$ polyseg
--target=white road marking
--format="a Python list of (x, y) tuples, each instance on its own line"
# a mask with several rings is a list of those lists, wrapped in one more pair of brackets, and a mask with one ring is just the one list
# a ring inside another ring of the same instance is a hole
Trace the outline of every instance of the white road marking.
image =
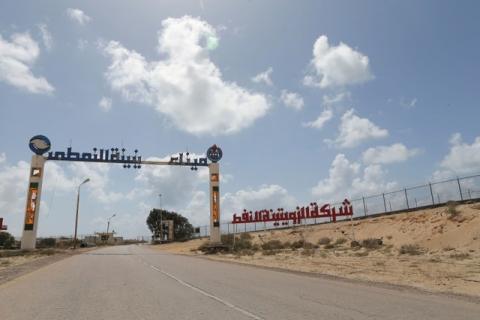
[(205, 291), (186, 282), (167, 272), (152, 265), (150, 265), (151, 268), (163, 274), (176, 281), (184, 286), (189, 288), (197, 292), (214, 300), (223, 304), (228, 307), (233, 309), (253, 319), (259, 320), (263, 320), (263, 318), (253, 314), (248, 311), (236, 306), (233, 304), (216, 296)]

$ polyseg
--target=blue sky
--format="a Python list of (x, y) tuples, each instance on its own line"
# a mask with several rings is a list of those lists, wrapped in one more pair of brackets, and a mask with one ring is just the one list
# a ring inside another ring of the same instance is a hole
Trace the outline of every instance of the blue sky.
[[(141, 156), (161, 158), (186, 150), (201, 155), (213, 142), (222, 147), (222, 220), (228, 220), (235, 211), (280, 206), (289, 207), (314, 201), (330, 201), (370, 194), (433, 180), (480, 172), (480, 141), (477, 124), (479, 115), (479, 5), (473, 1), (281, 1), (203, 1), (67, 1), (27, 1), (1, 2), (0, 10), (0, 212), (15, 235), (21, 233), (30, 151), (26, 142), (37, 133), (50, 137), (54, 150), (62, 150), (71, 145), (77, 151), (87, 151), (94, 147), (123, 146), (130, 150), (139, 149)], [(39, 230), (40, 235), (72, 234), (75, 186), (87, 176), (93, 180), (83, 188), (80, 234), (104, 230), (108, 216), (117, 213), (112, 227), (126, 236), (148, 234), (144, 222), (149, 208), (159, 205), (158, 193), (162, 193), (162, 206), (188, 216), (194, 224), (208, 224), (207, 180), (204, 171), (194, 173), (182, 168), (145, 168), (135, 171), (113, 166), (64, 163), (47, 163)]]

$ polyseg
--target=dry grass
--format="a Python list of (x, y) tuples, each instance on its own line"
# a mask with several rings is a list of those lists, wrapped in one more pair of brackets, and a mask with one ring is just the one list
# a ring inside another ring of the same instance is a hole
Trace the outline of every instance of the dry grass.
[(420, 255), (424, 253), (423, 249), (418, 245), (416, 244), (405, 244), (400, 247), (399, 253), (402, 254), (416, 255)]

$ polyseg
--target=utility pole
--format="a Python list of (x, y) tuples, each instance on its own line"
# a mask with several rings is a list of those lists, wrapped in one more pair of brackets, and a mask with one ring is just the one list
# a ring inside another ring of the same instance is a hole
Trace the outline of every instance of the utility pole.
[(91, 179), (87, 178), (78, 186), (77, 193), (76, 212), (75, 224), (74, 239), (73, 249), (76, 249), (77, 239), (78, 218), (79, 212), (80, 191), (80, 187), (84, 184), (90, 181), (90, 180)]

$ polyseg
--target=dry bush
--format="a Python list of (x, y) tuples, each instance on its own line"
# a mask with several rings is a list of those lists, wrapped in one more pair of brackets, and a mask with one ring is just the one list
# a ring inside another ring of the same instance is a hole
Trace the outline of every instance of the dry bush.
[(405, 244), (401, 246), (399, 251), (400, 253), (400, 254), (419, 255), (424, 253), (423, 249), (418, 245), (416, 244)]
[(309, 248), (305, 248), (307, 249), (303, 249), (303, 251), (301, 253), (302, 255), (307, 256), (313, 256), (315, 252), (315, 249)]
[(281, 241), (277, 240), (271, 240), (267, 242), (266, 242), (261, 245), (261, 247), (264, 251), (277, 250), (284, 249), (284, 245)]
[(294, 241), (291, 245), (291, 249), (294, 250), (304, 247), (305, 243), (305, 241), (303, 240), (296, 240), (298, 241)]
[(335, 247), (336, 246), (332, 244), (328, 244), (323, 247), (326, 249), (334, 249)]
[(262, 251), (262, 254), (266, 256), (272, 255), (276, 255), (278, 252), (278, 250), (266, 250)]
[(319, 245), (327, 245), (331, 243), (331, 239), (327, 237), (323, 237), (319, 239), (318, 242)]
[(462, 260), (470, 258), (470, 254), (468, 253), (454, 253), (450, 255), (450, 259), (451, 258), (458, 260)]
[(382, 239), (373, 238), (370, 238), (362, 240), (361, 245), (363, 247), (367, 249), (376, 249), (380, 248), (383, 244), (383, 243)]
[(334, 245), (341, 245), (347, 242), (347, 239), (345, 238), (339, 238), (335, 241)]
[(455, 217), (459, 214), (459, 210), (458, 212), (457, 207), (458, 206), (457, 202), (453, 201), (448, 201), (446, 204), (447, 208), (447, 212), (450, 216), (449, 218), (451, 219)]

